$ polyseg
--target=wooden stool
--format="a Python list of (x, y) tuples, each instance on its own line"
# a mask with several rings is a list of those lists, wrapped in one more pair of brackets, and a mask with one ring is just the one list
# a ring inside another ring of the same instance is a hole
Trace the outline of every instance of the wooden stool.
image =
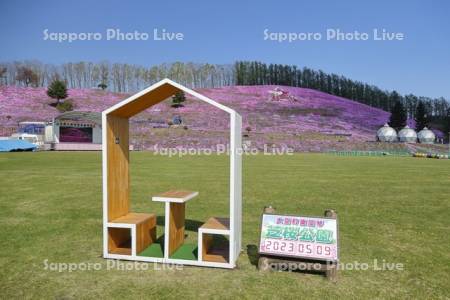
[[(108, 243), (109, 253), (127, 255), (131, 255), (134, 251), (134, 256), (145, 249), (156, 240), (156, 214), (136, 213), (129, 213), (109, 222), (112, 225), (108, 227)], [(136, 237), (134, 243), (131, 232), (133, 229), (136, 233)]]
[(200, 261), (205, 261), (225, 263), (229, 263), (229, 241), (227, 245), (214, 245), (213, 240), (213, 235), (223, 235), (229, 237), (230, 233), (230, 225), (229, 218), (224, 218), (212, 217), (205, 223), (199, 228), (198, 237), (198, 253)]

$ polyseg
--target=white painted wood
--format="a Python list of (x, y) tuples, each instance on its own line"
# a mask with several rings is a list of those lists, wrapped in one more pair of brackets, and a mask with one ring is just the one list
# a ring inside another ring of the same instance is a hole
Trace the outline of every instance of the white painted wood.
[(202, 233), (214, 234), (225, 235), (230, 235), (231, 230), (221, 229), (203, 228), (199, 228), (199, 234)]
[(170, 214), (170, 204), (169, 202), (165, 202), (165, 225), (164, 232), (165, 230), (164, 239), (164, 258), (167, 259), (169, 258), (169, 238)]
[(107, 254), (107, 257), (104, 258), (111, 259), (123, 260), (138, 261), (149, 262), (160, 263), (164, 263), (164, 259), (162, 258), (153, 257), (137, 256), (130, 255), (112, 254)]
[[(164, 79), (137, 93), (105, 110), (104, 109), (103, 114), (108, 114), (129, 103), (138, 98), (155, 89), (166, 83), (167, 83), (167, 79)], [(105, 129), (104, 125), (103, 127), (102, 125), (103, 130)]]
[(231, 184), (234, 188), (233, 192), (234, 198), (234, 209), (231, 213), (234, 217), (234, 233), (235, 235), (233, 239), (235, 241), (234, 248), (235, 256), (233, 257), (237, 260), (242, 250), (242, 183), (242, 120), (241, 116), (235, 112), (235, 126), (233, 127), (234, 135), (235, 146), (234, 147), (235, 151), (234, 156), (234, 174), (233, 183)]
[(180, 203), (184, 203), (196, 197), (200, 193), (196, 192), (193, 192), (185, 197), (181, 198), (166, 197), (154, 196), (152, 197), (152, 201), (161, 202), (167, 202)]
[(200, 230), (199, 229), (198, 236), (198, 247), (197, 251), (198, 261), (201, 262), (203, 261), (203, 232)]
[(209, 262), (202, 261), (202, 262), (195, 260), (190, 260), (172, 259), (168, 259), (164, 261), (166, 262), (164, 263), (170, 263), (183, 265), (187, 265), (200, 266), (209, 267), (228, 268), (234, 268), (234, 265), (233, 265), (229, 263)]
[(161, 263), (165, 263), (183, 265), (202, 266), (207, 267), (226, 268), (230, 268), (230, 269), (235, 267), (233, 264), (229, 263), (208, 262), (202, 261), (202, 262), (195, 260), (170, 259), (165, 259), (161, 258), (151, 257), (132, 255), (110, 254), (106, 254), (108, 255), (104, 258), (111, 259), (123, 260), (136, 261), (148, 262)]
[[(242, 118), (234, 110), (196, 92), (168, 79), (165, 79), (122, 101), (102, 112), (102, 150), (103, 194), (103, 256), (106, 258), (151, 262), (174, 263), (199, 266), (227, 268), (234, 268), (242, 247), (241, 241), (242, 231), (242, 159), (241, 155), (242, 147), (241, 136)], [(181, 203), (189, 200), (180, 200), (177, 198), (168, 198), (164, 199), (157, 197), (153, 197), (152, 200), (165, 202), (165, 237), (164, 258), (154, 258), (139, 256), (136, 255), (136, 227), (127, 227), (131, 224), (117, 223), (109, 223), (107, 216), (108, 209), (107, 178), (107, 128), (106, 115), (165, 84), (169, 84), (189, 94), (230, 114), (230, 230), (210, 229), (199, 229), (199, 259), (201, 256), (201, 240), (200, 236), (204, 233), (230, 235), (230, 263), (220, 263), (189, 260), (182, 260), (170, 259), (168, 253), (168, 243), (170, 207), (170, 202), (176, 202)], [(108, 227), (128, 228), (132, 228), (132, 255), (121, 255), (108, 253)]]
[(194, 91), (175, 82), (167, 78), (162, 80), (139, 92), (122, 101), (111, 107), (102, 112), (108, 114), (122, 107), (144, 95), (149, 92), (156, 89), (161, 86), (165, 84), (169, 84), (197, 98), (214, 106), (231, 114), (235, 111), (234, 110), (215, 101)]
[[(206, 234), (211, 234), (226, 235), (230, 236), (230, 231), (228, 230), (215, 229), (207, 228), (199, 228), (198, 237), (198, 252), (197, 250), (198, 256), (198, 261), (202, 263), (206, 263), (203, 259), (203, 235)], [(231, 261), (227, 264), (234, 267), (235, 263), (230, 260)], [(229, 248), (230, 254), (232, 250), (231, 245), (231, 241), (230, 239)], [(225, 265), (223, 262), (221, 265)]]
[(230, 250), (230, 263), (235, 264), (241, 250), (241, 210), (242, 202), (241, 198), (242, 191), (241, 187), (242, 183), (241, 173), (242, 159), (242, 148), (241, 135), (242, 120), (240, 115), (235, 112), (231, 113), (230, 128)]
[(110, 254), (108, 252), (108, 228), (119, 228), (130, 229), (131, 243), (131, 249), (132, 255), (136, 255), (137, 245), (137, 233), (136, 224), (128, 223), (114, 223), (108, 222), (106, 228), (106, 245), (104, 245), (104, 246), (106, 250), (106, 254)]
[(133, 226), (131, 228), (131, 250), (132, 256), (136, 256), (137, 254), (137, 241), (136, 228), (136, 224), (132, 224)]
[(133, 228), (134, 225), (135, 227), (135, 224), (131, 223), (113, 223), (109, 222), (107, 225), (108, 228), (124, 228), (129, 229)]
[(102, 113), (102, 129), (103, 127), (102, 134), (102, 181), (103, 203), (103, 255), (105, 258), (108, 254), (108, 231), (107, 227), (108, 219), (108, 203), (107, 198), (108, 200), (107, 185), (107, 132), (106, 128), (107, 124), (106, 119), (106, 113)]

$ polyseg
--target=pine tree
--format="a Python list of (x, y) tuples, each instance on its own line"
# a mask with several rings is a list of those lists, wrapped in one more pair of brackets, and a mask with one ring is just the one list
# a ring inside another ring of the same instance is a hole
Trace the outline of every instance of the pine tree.
[(50, 85), (47, 90), (47, 95), (52, 98), (57, 100), (56, 104), (59, 104), (61, 99), (64, 99), (68, 97), (66, 84), (64, 81), (58, 80), (54, 80)]
[(405, 126), (407, 121), (407, 118), (406, 111), (403, 105), (400, 101), (396, 101), (391, 111), (390, 121), (389, 122), (391, 127), (392, 127), (397, 130), (399, 130)]
[(181, 103), (185, 102), (186, 98), (184, 92), (182, 91), (178, 91), (172, 98), (172, 104), (171, 106), (175, 108), (180, 107), (181, 107), (184, 105)]
[(416, 124), (416, 130), (419, 131), (428, 126), (428, 117), (426, 108), (423, 102), (421, 101), (420, 100), (416, 108), (415, 118)]
[(444, 132), (445, 138), (449, 144), (450, 142), (450, 111), (450, 107), (447, 111), (447, 115), (444, 119)]

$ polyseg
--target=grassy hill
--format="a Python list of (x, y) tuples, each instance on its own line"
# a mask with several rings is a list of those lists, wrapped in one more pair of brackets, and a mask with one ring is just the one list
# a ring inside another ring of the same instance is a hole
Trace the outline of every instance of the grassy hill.
[[(291, 148), (299, 152), (319, 152), (333, 150), (409, 150), (402, 144), (393, 144), (375, 143), (375, 131), (389, 119), (389, 113), (354, 101), (310, 89), (281, 86), (230, 86), (211, 89), (196, 89), (201, 93), (238, 111), (243, 117), (244, 142), (251, 148), (261, 149), (265, 147)], [(228, 135), (228, 119), (225, 113), (188, 95), (184, 107), (172, 108), (170, 98), (131, 119), (131, 142), (136, 149), (171, 148), (177, 147), (192, 148), (211, 148), (216, 149), (216, 145), (227, 145), (229, 140)], [(0, 136), (7, 136), (16, 131), (18, 122), (25, 121), (50, 121), (60, 113), (53, 105), (54, 100), (48, 97), (44, 88), (28, 88), (8, 86), (0, 86)], [(99, 112), (127, 98), (129, 94), (115, 93), (94, 89), (70, 89), (68, 99), (74, 103), (74, 110)], [(167, 126), (174, 116), (181, 116), (184, 126)], [(431, 147), (436, 151), (445, 152), (444, 147), (438, 145)], [(275, 90), (283, 95), (276, 98), (271, 96)]]
[[(309, 89), (280, 86), (233, 86), (211, 89), (198, 89), (197, 91), (238, 111), (243, 117), (243, 127), (248, 136), (244, 138), (252, 147), (261, 148), (265, 144), (291, 147), (298, 151), (319, 151), (352, 147), (365, 148), (364, 142), (373, 141), (376, 129), (388, 120), (389, 113), (350, 100)], [(164, 147), (182, 146), (187, 147), (210, 147), (217, 144), (226, 144), (228, 140), (227, 131), (228, 124), (225, 113), (188, 96), (184, 107), (172, 108), (167, 100), (133, 118), (131, 122), (132, 134), (132, 143), (143, 149), (158, 145)], [(60, 113), (51, 104), (55, 101), (48, 97), (44, 88), (26, 88), (3, 86), (0, 90), (0, 128), (13, 130), (19, 121), (49, 121)], [(128, 94), (113, 93), (94, 89), (70, 89), (68, 98), (74, 103), (75, 110), (99, 112), (129, 96)], [(168, 128), (167, 123), (176, 115), (181, 116), (186, 128)], [(273, 99), (270, 94), (276, 89), (283, 94), (277, 99)]]

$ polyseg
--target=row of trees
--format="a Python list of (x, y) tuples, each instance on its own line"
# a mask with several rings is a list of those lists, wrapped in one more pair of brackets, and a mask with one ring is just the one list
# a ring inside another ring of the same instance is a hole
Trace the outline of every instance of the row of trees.
[(218, 87), (235, 84), (233, 65), (221, 65), (186, 63), (178, 62), (147, 67), (120, 63), (110, 63), (106, 61), (98, 63), (86, 62), (67, 63), (60, 65), (47, 64), (37, 61), (16, 61), (16, 62), (0, 64), (0, 84), (39, 87), (47, 87), (54, 79), (64, 80), (69, 88), (92, 88), (96, 87), (116, 92), (132, 92), (140, 90), (155, 82), (167, 77), (189, 87), (198, 88)]
[(305, 67), (301, 69), (291, 65), (269, 64), (253, 61), (237, 61), (235, 65), (236, 85), (283, 85), (316, 89), (331, 94), (354, 100), (387, 111), (391, 111), (397, 102), (401, 102), (405, 109), (408, 118), (414, 118), (418, 104), (422, 102), (427, 112), (433, 116), (446, 116), (450, 107), (449, 103), (446, 99), (442, 98), (433, 99), (428, 97), (420, 97), (411, 94), (403, 96), (394, 91), (390, 92), (362, 82), (349, 79), (343, 76), (335, 74), (329, 74), (322, 71), (313, 70)]
[[(398, 130), (402, 129), (407, 123), (408, 116), (405, 108), (403, 104), (399, 101), (397, 101), (391, 110), (391, 114), (389, 122), (390, 126)], [(428, 112), (425, 104), (421, 101), (419, 101), (418, 105), (417, 105), (414, 118), (416, 125), (414, 129), (418, 131), (430, 126), (430, 122), (433, 121)]]
[(190, 62), (186, 63), (178, 62), (148, 67), (103, 61), (98, 63), (88, 62), (66, 63), (61, 65), (47, 64), (37, 61), (17, 61), (9, 63), (0, 63), (0, 84), (11, 85), (41, 87), (46, 87), (56, 80), (61, 80), (70, 88), (99, 88), (117, 92), (132, 92), (140, 90), (166, 77), (193, 88), (204, 88), (234, 85), (284, 85), (316, 89), (324, 92), (354, 100), (386, 111), (397, 112), (403, 110), (407, 118), (416, 118), (419, 105), (427, 117), (427, 122), (438, 119), (441, 124), (448, 122), (450, 111), (450, 103), (443, 98), (420, 97), (412, 94), (401, 95), (395, 91), (390, 92), (362, 82), (349, 79), (343, 76), (289, 65), (273, 64), (268, 64), (252, 61), (239, 61), (232, 65), (194, 64)]

